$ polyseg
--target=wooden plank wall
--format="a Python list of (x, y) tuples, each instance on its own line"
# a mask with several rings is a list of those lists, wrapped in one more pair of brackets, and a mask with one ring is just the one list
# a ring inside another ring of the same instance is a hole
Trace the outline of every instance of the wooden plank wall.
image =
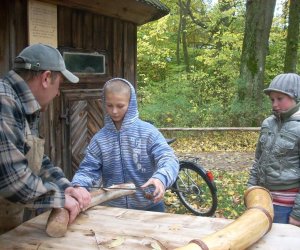
[(77, 10), (66, 7), (59, 6), (58, 11), (58, 41), (59, 47), (64, 48), (82, 49), (92, 51), (103, 51), (107, 53), (107, 77), (124, 77), (135, 84), (136, 65), (137, 27), (135, 24), (108, 17), (96, 15), (85, 11)]
[(13, 65), (13, 61), (17, 54), (28, 44), (27, 31), (27, 1), (21, 0), (13, 0), (15, 1), (7, 0), (1, 0), (0, 15), (1, 19), (0, 24), (0, 75), (1, 78), (5, 73), (11, 69)]

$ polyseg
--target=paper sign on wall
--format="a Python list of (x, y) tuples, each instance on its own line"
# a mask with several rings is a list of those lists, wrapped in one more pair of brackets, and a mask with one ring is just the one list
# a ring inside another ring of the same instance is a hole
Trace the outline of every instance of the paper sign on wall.
[(34, 0), (28, 0), (28, 17), (29, 39), (29, 45), (38, 43), (42, 43), (50, 45), (57, 48), (57, 5), (42, 2)]

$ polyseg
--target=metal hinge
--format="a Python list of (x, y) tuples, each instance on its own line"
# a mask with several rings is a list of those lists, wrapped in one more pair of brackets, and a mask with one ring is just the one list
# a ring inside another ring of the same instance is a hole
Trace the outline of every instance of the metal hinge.
[(69, 110), (67, 107), (65, 113), (60, 115), (61, 120), (62, 119), (65, 119), (65, 124), (68, 125), (70, 124), (69, 115)]

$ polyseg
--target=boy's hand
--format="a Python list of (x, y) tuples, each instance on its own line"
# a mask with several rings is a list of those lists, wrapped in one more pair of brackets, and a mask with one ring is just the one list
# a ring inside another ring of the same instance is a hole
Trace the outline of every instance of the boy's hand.
[(164, 196), (165, 192), (165, 187), (162, 182), (158, 179), (154, 178), (150, 178), (146, 183), (141, 186), (143, 189), (151, 185), (153, 185), (155, 188), (153, 195), (153, 202), (156, 203), (162, 200)]
[(289, 224), (291, 224), (299, 227), (300, 225), (300, 221), (295, 219), (294, 218), (290, 216), (289, 219)]

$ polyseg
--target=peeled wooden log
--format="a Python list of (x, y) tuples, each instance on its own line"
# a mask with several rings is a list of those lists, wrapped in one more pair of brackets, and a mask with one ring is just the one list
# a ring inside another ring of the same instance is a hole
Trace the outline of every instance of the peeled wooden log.
[(201, 239), (193, 239), (188, 245), (175, 249), (178, 250), (239, 250), (246, 249), (257, 241), (270, 231), (274, 215), (272, 200), (270, 193), (264, 187), (254, 186), (246, 190), (244, 197), (245, 204), (247, 209), (239, 218), (222, 229)]
[[(134, 184), (130, 183), (123, 184), (111, 186), (111, 188), (119, 188), (117, 189), (104, 189), (106, 190), (101, 189), (91, 192), (92, 199), (89, 205), (85, 210), (92, 207), (104, 202), (118, 198), (126, 195), (130, 195), (136, 192), (135, 188), (136, 188)], [(46, 232), (49, 236), (59, 238), (57, 237), (62, 237), (66, 234), (69, 221), (69, 215), (68, 211), (64, 208), (53, 208), (48, 218), (46, 228)]]

